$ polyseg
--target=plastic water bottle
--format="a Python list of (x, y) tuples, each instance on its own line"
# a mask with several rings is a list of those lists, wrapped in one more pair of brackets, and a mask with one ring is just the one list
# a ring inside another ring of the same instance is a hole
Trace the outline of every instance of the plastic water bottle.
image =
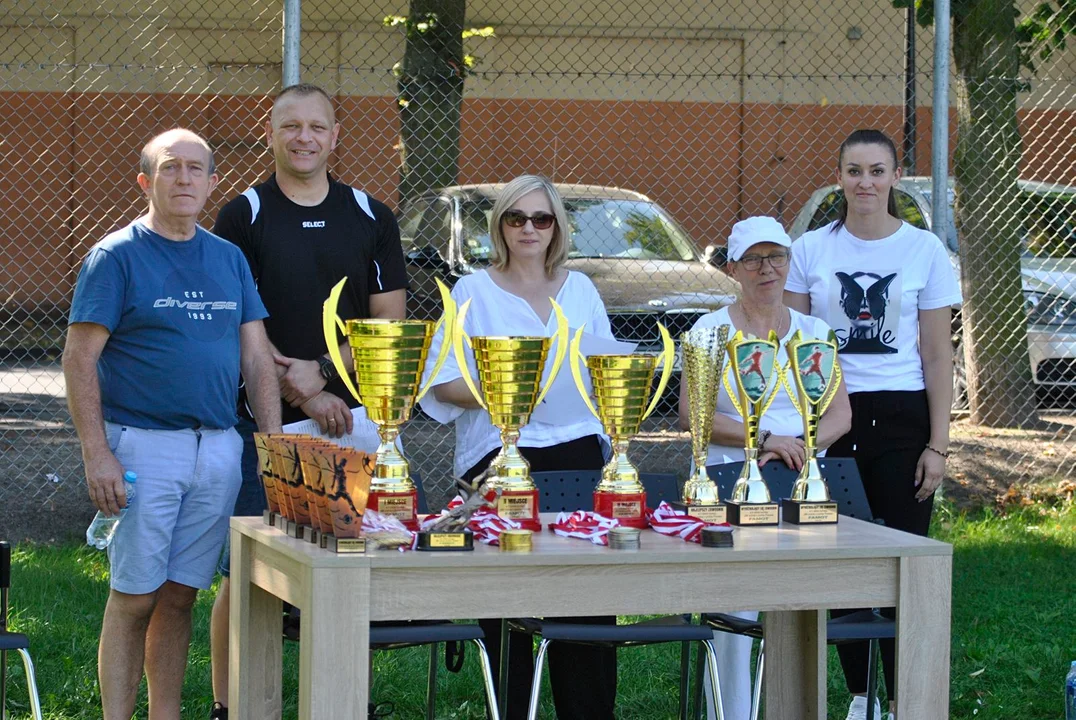
[(124, 474), (124, 481), (126, 493), (126, 506), (120, 510), (118, 514), (111, 516), (107, 516), (99, 510), (86, 532), (87, 544), (99, 550), (105, 550), (113, 539), (117, 526), (127, 512), (135, 495), (136, 473), (127, 470)]
[(1066, 678), (1065, 689), (1065, 716), (1066, 720), (1076, 720), (1076, 661), (1073, 661), (1069, 672)]

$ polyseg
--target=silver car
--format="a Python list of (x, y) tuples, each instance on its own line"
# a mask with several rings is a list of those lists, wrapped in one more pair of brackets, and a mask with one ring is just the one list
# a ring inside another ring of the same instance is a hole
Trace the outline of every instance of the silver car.
[[(1022, 260), (1022, 284), (1029, 317), (1028, 334), (1029, 353), (1035, 383), (1044, 391), (1058, 391), (1076, 387), (1076, 187), (1029, 181), (1019, 181), (1019, 212), (1024, 220), (1024, 256)], [(922, 229), (932, 229), (931, 215), (933, 186), (930, 177), (909, 176), (900, 180), (896, 197), (899, 210), (904, 220)], [(842, 192), (836, 184), (816, 190), (796, 217), (790, 230), (792, 239), (837, 219)], [(948, 247), (955, 271), (959, 272), (957, 237), (953, 214), (954, 191), (949, 183)], [(966, 405), (966, 388), (964, 384), (964, 354), (958, 350), (955, 406)]]

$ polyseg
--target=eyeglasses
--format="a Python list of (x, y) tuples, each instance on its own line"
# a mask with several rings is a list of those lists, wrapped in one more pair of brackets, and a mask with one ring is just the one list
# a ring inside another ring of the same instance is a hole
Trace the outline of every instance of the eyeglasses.
[(767, 256), (751, 255), (744, 256), (738, 261), (746, 270), (753, 271), (758, 271), (762, 266), (763, 260), (768, 260), (772, 268), (780, 268), (785, 266), (788, 262), (790, 255), (788, 252), (779, 252)]
[(516, 228), (520, 228), (524, 227), (527, 221), (530, 220), (533, 226), (536, 230), (544, 230), (553, 226), (556, 221), (556, 217), (552, 214), (540, 212), (530, 216), (515, 210), (510, 210), (503, 213), (502, 218), (503, 222), (510, 227)]

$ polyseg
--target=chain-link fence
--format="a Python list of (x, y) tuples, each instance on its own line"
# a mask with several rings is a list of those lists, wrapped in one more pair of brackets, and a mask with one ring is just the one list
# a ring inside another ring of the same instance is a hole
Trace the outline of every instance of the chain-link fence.
[[(343, 131), (330, 168), (334, 175), (397, 207), (412, 280), (411, 310), (423, 313), (433, 277), (455, 278), (483, 264), (490, 244), (484, 224), (496, 183), (533, 171), (563, 183), (577, 227), (572, 265), (595, 278), (619, 336), (654, 348), (658, 320), (678, 334), (706, 312), (730, 301), (737, 289), (709, 259), (739, 218), (773, 214), (796, 234), (825, 222), (833, 205), (837, 144), (855, 128), (880, 127), (902, 146), (907, 176), (901, 198), (907, 220), (930, 226), (933, 30), (918, 26), (909, 44), (906, 13), (887, 0), (646, 3), (639, 0), (538, 0), (527, 3), (443, 0), (358, 6), (303, 0), (300, 76), (334, 94)], [(215, 148), (222, 179), (204, 218), (208, 225), (222, 203), (268, 175), (272, 164), (263, 139), (271, 97), (283, 80), (283, 8), (279, 1), (150, 3), (38, 4), (7, 3), (0, 47), (0, 196), (4, 197), (0, 252), (0, 406), (0, 535), (58, 537), (79, 529), (88, 513), (77, 440), (66, 410), (59, 358), (74, 279), (87, 248), (144, 210), (135, 181), (137, 152), (154, 132), (180, 124), (203, 134)], [(1031, 72), (975, 74), (957, 37), (954, 87), (964, 109), (979, 98), (977, 123), (950, 124), (985, 152), (975, 166), (966, 145), (958, 153), (960, 203), (949, 243), (973, 311), (953, 324), (960, 343), (957, 404), (979, 423), (954, 425), (953, 488), (974, 483), (1003, 493), (1014, 480), (1066, 477), (1074, 463), (1069, 384), (1076, 384), (1076, 202), (1074, 53), (1060, 51)], [(404, 431), (405, 447), (436, 503), (449, 485), (453, 430), (418, 416)], [(687, 436), (677, 430), (673, 391), (632, 447), (642, 470), (687, 471)], [(1014, 168), (1007, 192), (996, 192), (992, 164)], [(996, 120), (1007, 107), (1023, 147)], [(1034, 430), (990, 430), (986, 425), (1014, 421)], [(972, 93), (960, 74), (979, 78)], [(974, 247), (959, 251), (971, 227)]]

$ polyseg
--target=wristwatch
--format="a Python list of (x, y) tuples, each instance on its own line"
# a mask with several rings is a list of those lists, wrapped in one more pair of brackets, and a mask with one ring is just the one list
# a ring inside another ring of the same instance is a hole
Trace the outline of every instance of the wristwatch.
[(321, 377), (328, 382), (329, 382), (339, 377), (339, 375), (335, 365), (331, 359), (324, 356), (319, 356), (316, 360), (318, 364)]
[(772, 434), (770, 430), (762, 430), (759, 432), (758, 445), (758, 450), (763, 451), (766, 443)]

